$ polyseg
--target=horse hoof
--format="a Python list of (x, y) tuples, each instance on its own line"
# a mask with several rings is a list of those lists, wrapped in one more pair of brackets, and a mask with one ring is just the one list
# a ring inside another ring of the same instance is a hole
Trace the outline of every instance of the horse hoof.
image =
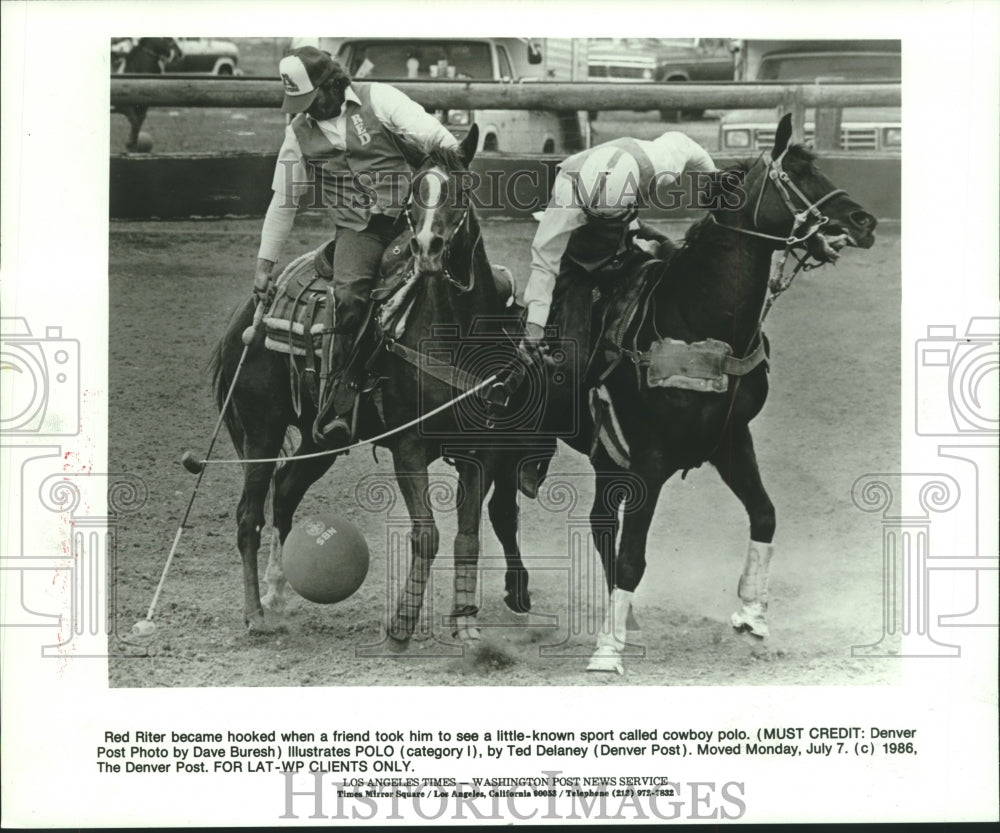
[(615, 672), (620, 675), (624, 674), (623, 666), (621, 656), (618, 652), (610, 648), (599, 647), (593, 655), (586, 669), (589, 672)]
[(478, 644), (481, 639), (481, 631), (476, 627), (465, 626), (453, 632), (452, 637), (462, 644)]
[(731, 626), (739, 633), (747, 633), (759, 639), (763, 640), (769, 636), (769, 629), (767, 624), (764, 620), (757, 618), (745, 616), (742, 612), (732, 613), (731, 620)]
[(504, 601), (507, 607), (513, 612), (517, 614), (528, 614), (531, 610), (530, 593), (519, 594), (517, 593), (507, 593), (504, 597)]
[(268, 615), (265, 613), (261, 613), (245, 618), (247, 630), (249, 634), (258, 635), (269, 635), (284, 631), (287, 627), (283, 619), (273, 615)]
[(389, 652), (395, 654), (401, 654), (406, 652), (410, 645), (410, 635), (396, 635), (387, 627), (383, 625), (383, 634), (386, 647)]

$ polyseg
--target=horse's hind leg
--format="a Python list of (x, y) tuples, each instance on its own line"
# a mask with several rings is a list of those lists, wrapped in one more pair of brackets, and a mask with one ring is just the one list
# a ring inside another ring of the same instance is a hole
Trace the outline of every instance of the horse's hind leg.
[(286, 582), (281, 565), (282, 546), (291, 528), (295, 511), (307, 491), (331, 466), (335, 458), (331, 455), (300, 460), (299, 455), (310, 454), (320, 449), (312, 442), (307, 432), (303, 432), (303, 440), (294, 456), (290, 458), (276, 471), (273, 501), (273, 528), (270, 555), (265, 578), (266, 592), (262, 601), (263, 606), (274, 613), (279, 613), (283, 610), (285, 602), (283, 593)]
[(518, 541), (518, 523), (519, 509), (517, 501), (517, 475), (515, 466), (502, 464), (497, 466), (492, 497), (488, 504), (489, 517), (493, 528), (504, 550), (506, 563), (504, 602), (514, 613), (523, 614), (530, 612), (531, 603), (528, 585), (529, 576), (522, 559)]
[(723, 479), (745, 507), (750, 521), (750, 540), (744, 569), (739, 582), (739, 595), (742, 602), (741, 610), (733, 614), (731, 621), (734, 628), (745, 631), (762, 638), (770, 634), (766, 619), (768, 600), (769, 567), (773, 552), (773, 540), (776, 524), (774, 507), (762, 483), (749, 428), (745, 423), (735, 427), (731, 433), (729, 442), (723, 444), (711, 460)]
[[(274, 624), (266, 622), (259, 592), (257, 559), (262, 530), (265, 523), (264, 508), (275, 463), (251, 463), (246, 466), (243, 492), (237, 510), (238, 544), (242, 559), (244, 586), (244, 620), (249, 631), (265, 633), (275, 630)], [(274, 457), (280, 448), (281, 441), (279, 436), (275, 442), (246, 443), (243, 457), (248, 458), (259, 458)]]

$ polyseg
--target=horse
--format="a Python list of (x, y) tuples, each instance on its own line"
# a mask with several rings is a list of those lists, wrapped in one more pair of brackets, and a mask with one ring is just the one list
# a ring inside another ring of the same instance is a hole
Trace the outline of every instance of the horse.
[[(144, 37), (139, 39), (137, 45), (129, 51), (125, 58), (122, 71), (127, 74), (161, 74), (163, 70), (163, 62), (168, 61), (176, 49), (173, 38), (156, 38)], [(126, 150), (131, 151), (136, 150), (140, 132), (148, 111), (148, 105), (125, 105), (115, 109), (126, 117), (130, 125), (130, 134), (126, 144)]]
[[(405, 210), (409, 230), (409, 279), (377, 312), (385, 334), (378, 350), (383, 415), (366, 423), (363, 414), (372, 410), (371, 398), (365, 399), (358, 435), (371, 436), (376, 422), (390, 434), (378, 443), (391, 449), (397, 481), (411, 518), (412, 564), (395, 613), (386, 625), (387, 645), (392, 651), (404, 651), (415, 628), (440, 537), (430, 507), (427, 465), (445, 455), (458, 467), (458, 531), (454, 545), (456, 570), (452, 616), (453, 633), (463, 643), (478, 640), (476, 586), (482, 504), (492, 486), (488, 517), (506, 555), (505, 602), (516, 614), (529, 612), (528, 574), (521, 559), (517, 537), (518, 512), (516, 470), (499, 462), (504, 451), (483, 450), (481, 435), (469, 449), (467, 420), (490, 411), (488, 407), (457, 410), (446, 405), (481, 379), (465, 369), (432, 361), (421, 351), (424, 343), (445, 327), (444, 341), (460, 345), (482, 319), (504, 321), (505, 305), (486, 254), (478, 219), (463, 184), (479, 136), (475, 125), (458, 149), (436, 148), (415, 169)], [(235, 448), (245, 462), (243, 489), (237, 512), (237, 543), (242, 558), (245, 624), (251, 632), (271, 632), (280, 628), (285, 580), (281, 570), (281, 548), (291, 528), (294, 512), (309, 487), (332, 466), (333, 456), (310, 456), (322, 450), (311, 432), (318, 404), (303, 385), (300, 408), (295, 409), (290, 392), (289, 357), (266, 349), (264, 333), (255, 331), (238, 374), (244, 344), (242, 335), (255, 319), (252, 299), (236, 312), (211, 359), (216, 402), (222, 410), (231, 387), (231, 407), (224, 409), (224, 421)], [(268, 589), (261, 599), (257, 563), (266, 499), (273, 474), (273, 538), (265, 580)], [(274, 460), (293, 425), (302, 437), (297, 449), (277, 470)], [(405, 245), (402, 235), (393, 249)]]
[[(819, 172), (812, 151), (791, 142), (791, 119), (781, 119), (771, 151), (722, 175), (718, 182), (743, 181), (720, 195), (739, 206), (727, 208), (721, 203), (688, 230), (684, 244), (668, 261), (646, 260), (628, 276), (619, 275), (594, 320), (593, 339), (600, 339), (608, 360), (597, 379), (580, 386), (598, 416), (584, 422), (576, 435), (563, 438), (576, 450), (590, 454), (597, 486), (590, 514), (591, 532), (601, 559), (610, 599), (588, 670), (623, 673), (622, 656), (631, 619), (631, 599), (645, 571), (648, 532), (662, 487), (673, 474), (710, 462), (746, 509), (751, 539), (738, 591), (742, 606), (732, 617), (732, 627), (760, 638), (767, 637), (768, 578), (776, 524), (775, 510), (761, 480), (749, 425), (763, 407), (768, 392), (767, 359), (769, 347), (761, 326), (769, 307), (794, 276), (783, 275), (785, 257), (805, 247), (797, 268), (836, 261), (843, 246), (870, 248), (874, 241), (875, 218)], [(771, 275), (772, 254), (783, 249), (779, 274)], [(602, 441), (592, 443), (593, 431), (598, 431)]]

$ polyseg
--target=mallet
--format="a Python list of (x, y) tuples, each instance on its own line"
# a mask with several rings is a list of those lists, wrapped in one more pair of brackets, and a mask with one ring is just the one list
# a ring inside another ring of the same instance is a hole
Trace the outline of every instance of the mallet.
[(258, 300), (252, 323), (243, 333), (241, 337), (244, 347), (235, 371), (226, 397), (220, 409), (220, 414), (204, 459), (199, 460), (191, 450), (182, 455), (181, 462), (186, 470), (198, 476), (186, 509), (177, 531), (158, 584), (145, 618), (135, 623), (132, 629), (134, 635), (140, 637), (151, 637), (155, 629), (155, 624), (152, 620), (159, 597), (195, 500), (206, 465), (211, 455), (237, 382), (248, 352), (264, 314), (264, 303)]

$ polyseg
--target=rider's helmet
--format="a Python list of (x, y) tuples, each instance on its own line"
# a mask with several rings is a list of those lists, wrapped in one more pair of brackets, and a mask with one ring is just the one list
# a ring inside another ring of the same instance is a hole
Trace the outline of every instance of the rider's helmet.
[(635, 217), (640, 191), (640, 177), (639, 166), (634, 157), (622, 149), (612, 146), (595, 148), (587, 157), (581, 167), (576, 185), (577, 195), (583, 209), (588, 215), (605, 220), (618, 221), (630, 220)]

